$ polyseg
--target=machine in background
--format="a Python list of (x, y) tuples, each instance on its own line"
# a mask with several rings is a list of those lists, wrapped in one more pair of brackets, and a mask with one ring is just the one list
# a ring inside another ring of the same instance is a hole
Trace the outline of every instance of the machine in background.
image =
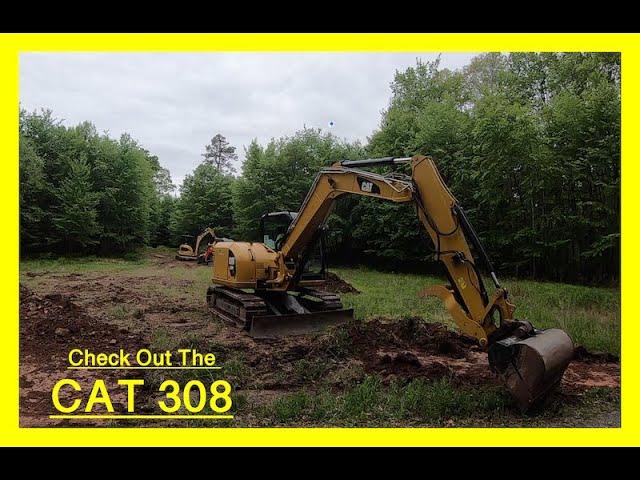
[[(213, 257), (213, 245), (220, 241), (233, 241), (230, 239), (217, 237), (213, 228), (207, 227), (195, 238), (195, 245), (193, 246), (188, 243), (184, 243), (179, 246), (178, 251), (175, 258), (178, 260), (187, 261), (196, 261), (200, 264), (210, 264)], [(207, 243), (207, 247), (202, 253), (200, 250), (203, 240), (209, 236), (211, 237), (211, 241)], [(192, 239), (192, 237), (188, 235), (184, 235), (185, 238)]]

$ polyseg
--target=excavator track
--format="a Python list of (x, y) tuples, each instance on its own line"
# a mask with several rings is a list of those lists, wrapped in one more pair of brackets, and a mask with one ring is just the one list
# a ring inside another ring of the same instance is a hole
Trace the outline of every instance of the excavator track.
[(312, 297), (315, 301), (319, 301), (321, 305), (321, 310), (327, 310), (342, 309), (343, 307), (340, 297), (334, 293), (329, 292), (321, 290), (307, 288), (302, 290), (303, 295)]
[(210, 309), (222, 319), (228, 321), (248, 330), (254, 317), (267, 315), (269, 311), (268, 307), (263, 299), (256, 295), (239, 290), (220, 286), (210, 286), (207, 292), (207, 303)]
[(207, 304), (214, 314), (224, 320), (235, 324), (246, 330), (252, 336), (258, 338), (270, 338), (290, 335), (314, 333), (320, 332), (333, 325), (339, 324), (353, 317), (353, 309), (344, 309), (338, 296), (329, 292), (312, 289), (306, 289), (297, 295), (293, 295), (283, 292), (259, 292), (251, 293), (227, 287), (213, 285), (207, 290)]

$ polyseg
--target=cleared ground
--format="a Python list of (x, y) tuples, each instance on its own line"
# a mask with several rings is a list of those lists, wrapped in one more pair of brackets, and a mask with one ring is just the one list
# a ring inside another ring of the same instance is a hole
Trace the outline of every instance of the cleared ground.
[[(383, 273), (365, 269), (333, 269), (346, 283), (334, 280), (329, 287), (340, 292), (345, 306), (355, 308), (356, 319), (346, 327), (321, 336), (255, 341), (238, 329), (212, 317), (203, 300), (210, 275), (210, 268), (173, 260), (172, 250), (150, 250), (140, 259), (131, 261), (108, 259), (48, 260), (29, 261), (21, 263), (21, 422), (23, 426), (78, 425), (78, 421), (48, 419), (53, 410), (49, 393), (55, 380), (69, 375), (64, 366), (69, 348), (86, 347), (108, 351), (149, 347), (157, 350), (190, 347), (215, 353), (222, 371), (146, 372), (146, 389), (140, 394), (146, 413), (160, 413), (155, 405), (158, 385), (168, 377), (184, 383), (195, 376), (206, 380), (226, 378), (234, 385), (234, 421), (161, 421), (163, 425), (180, 426), (619, 426), (620, 340), (620, 290), (523, 281), (507, 281), (518, 315), (542, 327), (558, 326), (569, 332), (582, 349), (577, 360), (572, 363), (559, 390), (541, 412), (521, 416), (487, 367), (486, 356), (467, 339), (451, 331), (450, 318), (436, 299), (420, 299), (417, 294), (426, 285), (443, 281), (429, 276)], [(114, 386), (119, 375), (74, 371), (73, 375), (84, 387), (99, 377)], [(124, 389), (114, 395), (115, 408), (125, 409)], [(107, 422), (112, 426), (132, 425), (132, 421)], [(105, 421), (91, 420), (94, 424), (105, 425)]]

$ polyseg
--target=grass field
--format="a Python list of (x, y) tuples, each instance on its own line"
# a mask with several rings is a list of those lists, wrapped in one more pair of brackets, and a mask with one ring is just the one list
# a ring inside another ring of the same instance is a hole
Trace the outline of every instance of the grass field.
[[(493, 385), (462, 385), (447, 376), (433, 380), (420, 378), (392, 380), (363, 369), (349, 352), (349, 340), (338, 336), (324, 340), (307, 354), (295, 356), (301, 345), (285, 344), (268, 347), (238, 343), (238, 331), (222, 329), (203, 308), (203, 293), (210, 281), (210, 269), (173, 261), (173, 250), (149, 249), (141, 257), (128, 260), (100, 258), (26, 260), (20, 264), (20, 281), (39, 295), (61, 292), (74, 295), (77, 301), (92, 314), (133, 332), (140, 331), (154, 349), (172, 349), (179, 345), (198, 345), (220, 354), (225, 374), (237, 390), (234, 409), (237, 415), (231, 426), (283, 425), (380, 426), (444, 425), (449, 426), (587, 425), (601, 413), (614, 414), (619, 408), (619, 392), (606, 388), (593, 388), (579, 395), (579, 399), (566, 406), (561, 399), (535, 418), (522, 416), (514, 410), (504, 390)], [(567, 331), (577, 343), (590, 350), (620, 355), (620, 289), (586, 287), (554, 283), (502, 279), (517, 307), (517, 317), (529, 320), (539, 328), (560, 327)], [(369, 268), (331, 268), (361, 293), (341, 294), (344, 306), (354, 308), (357, 322), (376, 317), (400, 320), (407, 317), (421, 317), (427, 322), (440, 322), (453, 328), (452, 321), (438, 299), (421, 298), (417, 295), (426, 285), (444, 282), (438, 277), (373, 271)], [(146, 378), (154, 386), (162, 377), (153, 373)], [(192, 330), (181, 328), (177, 322), (195, 322)], [(259, 363), (259, 355), (268, 357), (273, 365)], [(204, 426), (198, 422), (187, 422), (191, 425)], [(600, 425), (601, 420), (593, 420), (594, 425)]]
[[(509, 291), (511, 301), (516, 304), (516, 317), (530, 321), (536, 326), (542, 328), (558, 327), (568, 332), (576, 343), (584, 346), (588, 349), (619, 355), (621, 334), (620, 321), (620, 290), (616, 288), (601, 288), (557, 283), (510, 279), (503, 279), (503, 283)], [(438, 299), (418, 297), (419, 292), (428, 285), (443, 283), (444, 279), (433, 276), (384, 272), (363, 268), (351, 268), (333, 267), (333, 271), (360, 291), (360, 294), (341, 294), (344, 305), (354, 309), (356, 317), (362, 319), (374, 316), (384, 316), (392, 318), (411, 316), (423, 317), (428, 321), (441, 322), (454, 327), (451, 318)], [(26, 272), (48, 271), (54, 273), (91, 272), (127, 273), (143, 276), (156, 267), (145, 256), (134, 260), (96, 258), (92, 257), (73, 259), (29, 260), (20, 263), (22, 281)], [(207, 283), (211, 274), (208, 268), (192, 269), (173, 269), (167, 272), (177, 280), (194, 280), (198, 296), (201, 282)], [(162, 285), (164, 295), (172, 295), (171, 286)], [(165, 249), (150, 249), (151, 252), (174, 253)], [(181, 291), (183, 287), (175, 287)]]
[[(547, 282), (507, 279), (502, 281), (510, 293), (510, 300), (516, 304), (516, 317), (530, 321), (538, 328), (559, 327), (568, 332), (576, 343), (584, 346), (588, 349), (620, 355), (620, 289), (587, 287)], [(428, 320), (453, 325), (451, 318), (437, 298), (419, 298), (418, 293), (427, 285), (443, 283), (443, 279), (430, 276), (380, 272), (364, 268), (333, 268), (337, 274), (363, 293), (359, 294), (346, 294), (342, 296), (345, 305), (354, 308), (357, 317), (382, 316), (397, 317), (411, 315), (419, 316)]]

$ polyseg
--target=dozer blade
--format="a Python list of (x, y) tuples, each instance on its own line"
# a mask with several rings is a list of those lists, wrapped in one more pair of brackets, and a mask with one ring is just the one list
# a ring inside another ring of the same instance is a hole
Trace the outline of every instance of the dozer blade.
[(292, 314), (257, 316), (253, 318), (249, 327), (249, 334), (255, 338), (273, 338), (292, 335), (298, 335), (321, 332), (333, 326), (341, 324), (353, 318), (353, 309), (339, 309), (326, 311), (296, 314)]
[(489, 362), (493, 370), (500, 374), (507, 388), (515, 398), (521, 411), (526, 412), (536, 405), (542, 403), (547, 396), (560, 382), (564, 373), (574, 354), (573, 342), (567, 333), (559, 329), (549, 329), (547, 330), (534, 330), (534, 334), (524, 339), (512, 336), (496, 342), (489, 350)]

